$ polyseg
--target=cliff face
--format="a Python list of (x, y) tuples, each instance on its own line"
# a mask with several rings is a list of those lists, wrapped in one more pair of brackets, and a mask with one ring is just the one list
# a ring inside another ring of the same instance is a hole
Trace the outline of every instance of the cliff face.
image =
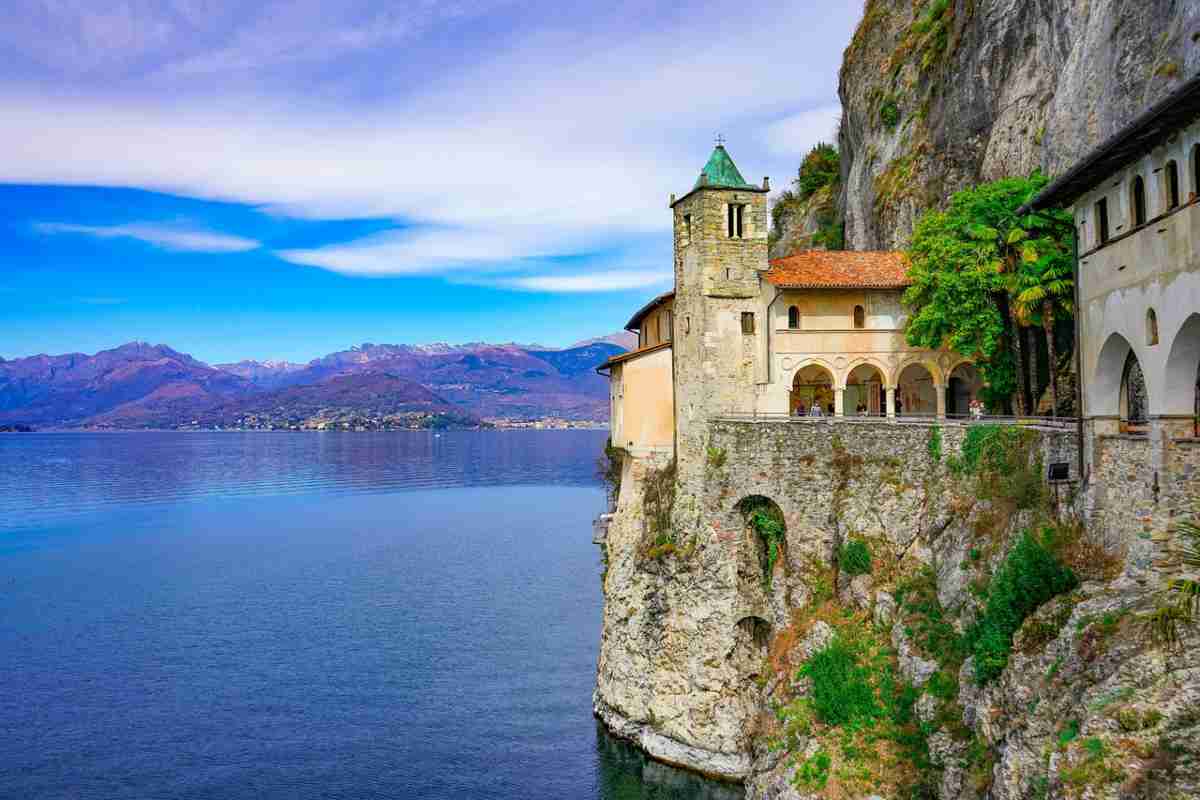
[(1040, 170), (1052, 176), (1060, 173), (1184, 79), (1200, 70), (1200, 3), (1184, 0), (868, 0), (863, 19), (844, 55), (839, 91), (844, 111), (840, 140), (846, 245), (849, 250), (903, 247), (921, 210), (941, 204), (954, 192), (978, 182)]
[[(1106, 442), (1092, 479), (1105, 490), (1107, 510), (1082, 527), (1073, 517), (1074, 487), (1045, 485), (1045, 465), (1064, 462), (1075, 479), (1076, 451), (1073, 431), (920, 424), (719, 421), (709, 424), (705, 475), (676, 483), (670, 499), (662, 491), (665, 461), (626, 460), (615, 514), (605, 540), (604, 615), (595, 711), (611, 730), (634, 741), (657, 759), (745, 783), (747, 800), (918, 798), (953, 800), (1176, 800), (1200, 796), (1200, 626), (1180, 624), (1178, 646), (1166, 647), (1146, 636), (1145, 618), (1159, 606), (1161, 587), (1179, 568), (1167, 555), (1180, 538), (1170, 522), (1200, 515), (1200, 442), (1177, 439), (1152, 459), (1153, 442), (1127, 437)], [(778, 521), (773, 547), (755, 513)], [(848, 554), (853, 543), (869, 557), (855, 562)], [(662, 512), (671, 520), (671, 532), (656, 527)]]

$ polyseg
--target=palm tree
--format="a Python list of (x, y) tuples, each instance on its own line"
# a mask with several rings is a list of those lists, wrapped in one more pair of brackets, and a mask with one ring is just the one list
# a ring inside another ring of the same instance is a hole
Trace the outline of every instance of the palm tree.
[(1172, 578), (1167, 584), (1158, 606), (1146, 620), (1151, 636), (1156, 640), (1172, 646), (1179, 643), (1179, 623), (1192, 624), (1200, 610), (1200, 580), (1196, 576), (1200, 571), (1200, 523), (1194, 520), (1177, 522), (1173, 529), (1185, 540), (1175, 553), (1178, 563), (1191, 572), (1190, 576)]
[[(1028, 233), (1017, 227), (1008, 236), (1010, 246), (1023, 241), (1020, 253), (1020, 267), (1009, 272), (1009, 286), (1015, 318), (1022, 326), (1040, 320), (1046, 339), (1052, 406), (1052, 415), (1056, 416), (1058, 405), (1058, 361), (1054, 330), (1055, 322), (1060, 316), (1069, 317), (1073, 315), (1073, 299), (1074, 285), (1071, 262), (1066, 256), (1060, 238), (1044, 236), (1028, 241)], [(1036, 377), (1031, 377), (1031, 391), (1035, 391)], [(1036, 365), (1036, 356), (1031, 350), (1031, 359)], [(1035, 221), (1031, 228), (1041, 227)]]

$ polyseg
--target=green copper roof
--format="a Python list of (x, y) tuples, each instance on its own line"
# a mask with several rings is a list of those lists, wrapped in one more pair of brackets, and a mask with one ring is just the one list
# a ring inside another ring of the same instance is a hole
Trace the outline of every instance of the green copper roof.
[(755, 189), (759, 188), (747, 183), (738, 170), (723, 145), (718, 144), (703, 169), (694, 188), (699, 188), (703, 186), (736, 189)]

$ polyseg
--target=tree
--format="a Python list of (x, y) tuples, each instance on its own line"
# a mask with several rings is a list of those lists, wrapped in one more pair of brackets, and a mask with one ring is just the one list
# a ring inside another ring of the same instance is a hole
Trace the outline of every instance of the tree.
[(797, 192), (801, 199), (807, 199), (822, 187), (837, 184), (840, 179), (840, 161), (839, 152), (834, 145), (822, 142), (814, 146), (805, 157), (799, 170), (796, 182)]
[[(974, 360), (985, 382), (984, 399), (991, 406), (1008, 401), (1018, 414), (1025, 413), (1026, 367), (1021, 345), (1021, 329), (1036, 321), (1051, 327), (1058, 316), (1071, 313), (1073, 224), (1070, 214), (1059, 209), (1020, 215), (1016, 212), (1049, 182), (1037, 171), (1027, 178), (1007, 178), (955, 193), (945, 211), (929, 210), (918, 220), (908, 252), (912, 284), (903, 298), (911, 313), (906, 334), (911, 345), (931, 348), (948, 347)], [(1054, 352), (1050, 353), (1052, 392), (1057, 393)], [(1036, 351), (1030, 350), (1030, 360), (1036, 368)]]

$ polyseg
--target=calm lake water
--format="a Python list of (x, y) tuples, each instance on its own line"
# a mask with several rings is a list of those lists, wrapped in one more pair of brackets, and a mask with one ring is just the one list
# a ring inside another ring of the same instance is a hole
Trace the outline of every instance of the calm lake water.
[(604, 431), (419, 433), (185, 433), (0, 435), (0, 798), (407, 798), (605, 798), (737, 798), (742, 792), (655, 764), (598, 729), (590, 710), (600, 627), (599, 556), (589, 526), (604, 500), (594, 474)]

